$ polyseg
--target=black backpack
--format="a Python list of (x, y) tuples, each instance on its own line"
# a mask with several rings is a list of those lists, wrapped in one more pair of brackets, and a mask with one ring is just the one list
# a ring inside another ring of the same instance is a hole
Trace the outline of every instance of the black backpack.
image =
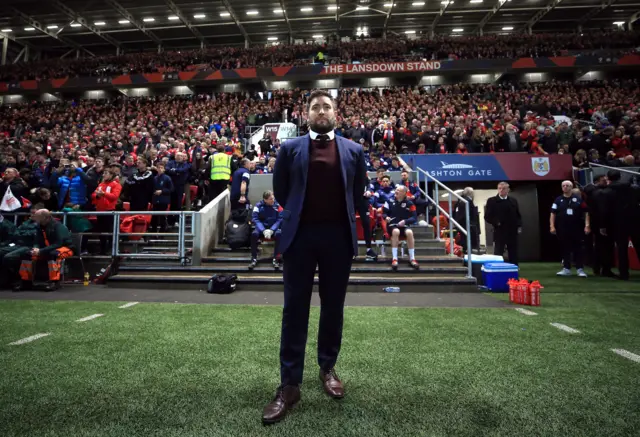
[(229, 275), (218, 275), (216, 274), (209, 280), (208, 285), (207, 292), (214, 294), (229, 294), (235, 291), (236, 285), (237, 275), (233, 274)]
[(250, 246), (251, 227), (248, 221), (248, 214), (251, 210), (241, 210), (247, 212), (239, 212), (233, 211), (231, 217), (227, 222), (225, 226), (225, 240), (231, 249), (236, 249)]

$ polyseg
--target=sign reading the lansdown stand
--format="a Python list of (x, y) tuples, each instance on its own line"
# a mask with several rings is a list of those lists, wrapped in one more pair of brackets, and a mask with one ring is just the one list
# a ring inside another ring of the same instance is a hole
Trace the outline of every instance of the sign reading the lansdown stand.
[(377, 63), (355, 64), (347, 64), (331, 65), (325, 66), (323, 74), (350, 74), (377, 73), (412, 72), (438, 70), (442, 67), (440, 61), (421, 61), (419, 62), (399, 62)]
[(413, 169), (421, 168), (437, 179), (443, 181), (537, 181), (546, 180), (563, 180), (572, 178), (572, 159), (570, 155), (535, 156), (523, 153), (500, 153), (496, 154), (432, 154), (424, 155), (404, 154), (399, 156)]

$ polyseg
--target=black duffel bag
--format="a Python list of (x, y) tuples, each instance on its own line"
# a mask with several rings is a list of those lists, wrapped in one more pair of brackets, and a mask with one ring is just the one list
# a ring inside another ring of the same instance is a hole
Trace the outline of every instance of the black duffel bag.
[(250, 246), (251, 226), (248, 220), (250, 210), (242, 210), (240, 211), (233, 211), (231, 216), (225, 226), (225, 240), (231, 249), (237, 249)]
[(220, 275), (216, 274), (209, 280), (208, 285), (207, 292), (214, 294), (229, 294), (235, 291), (236, 285), (237, 275), (233, 274), (229, 275)]

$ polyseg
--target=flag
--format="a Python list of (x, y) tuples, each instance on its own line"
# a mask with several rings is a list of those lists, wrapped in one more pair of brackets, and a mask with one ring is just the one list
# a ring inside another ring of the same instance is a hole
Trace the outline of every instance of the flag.
[(21, 208), (21, 203), (13, 194), (10, 187), (8, 187), (0, 203), (0, 211), (14, 211)]
[(28, 199), (21, 196), (22, 206), (22, 208), (26, 209), (31, 207), (32, 205), (31, 201)]

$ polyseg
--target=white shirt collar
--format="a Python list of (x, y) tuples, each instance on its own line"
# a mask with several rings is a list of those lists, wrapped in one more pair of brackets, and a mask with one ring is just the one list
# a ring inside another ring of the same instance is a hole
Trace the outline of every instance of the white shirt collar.
[(508, 195), (503, 197), (499, 195), (500, 199), (505, 200), (508, 198)]
[[(315, 140), (319, 134), (311, 130), (309, 130), (309, 133), (311, 140)], [(334, 140), (335, 136), (335, 132), (332, 130), (325, 135), (327, 135), (329, 136), (329, 140)]]

